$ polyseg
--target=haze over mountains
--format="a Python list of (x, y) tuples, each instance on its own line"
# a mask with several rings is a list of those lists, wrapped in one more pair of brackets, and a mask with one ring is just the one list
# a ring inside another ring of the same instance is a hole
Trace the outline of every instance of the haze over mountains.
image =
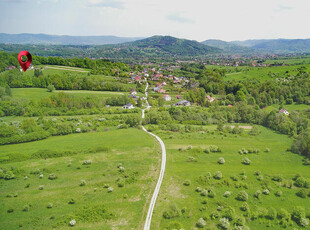
[[(167, 36), (154, 36), (147, 38), (136, 38), (109, 36), (64, 36), (40, 34), (8, 34), (0, 33), (0, 50), (12, 52), (16, 52), (22, 47), (29, 47), (29, 52), (32, 48), (32, 52), (38, 55), (49, 56), (70, 56), (69, 53), (73, 56), (77, 54), (82, 57), (84, 56), (97, 58), (100, 57), (115, 59), (121, 59), (132, 58), (136, 59), (149, 58), (157, 58), (162, 57), (167, 58), (190, 57), (196, 57), (217, 54), (256, 54), (269, 53), (273, 54), (294, 53), (305, 53), (310, 52), (310, 39), (263, 39), (240, 41), (236, 41), (228, 42), (220, 40), (211, 39), (199, 42), (193, 40), (183, 39)], [(46, 45), (48, 49), (43, 49)], [(65, 52), (66, 49), (70, 51)]]

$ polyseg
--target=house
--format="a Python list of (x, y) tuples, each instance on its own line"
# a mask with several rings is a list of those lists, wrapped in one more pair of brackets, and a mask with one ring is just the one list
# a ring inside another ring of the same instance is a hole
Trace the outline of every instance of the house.
[(195, 88), (199, 86), (199, 84), (200, 83), (196, 82), (192, 84), (191, 87), (191, 88)]
[(174, 80), (173, 83), (176, 84), (180, 84), (181, 82), (181, 80), (177, 79), (178, 80)]
[(157, 82), (156, 87), (163, 87), (165, 85), (162, 83), (158, 83)]
[(211, 104), (214, 100), (214, 98), (213, 98), (209, 95), (207, 95), (206, 98)]
[(285, 109), (281, 109), (279, 112), (279, 113), (284, 114), (288, 116), (289, 116), (290, 113)]
[(159, 77), (153, 76), (151, 78), (152, 81), (158, 81), (159, 79)]
[(161, 88), (157, 87), (154, 87), (153, 90), (155, 92), (159, 90)]
[(178, 99), (181, 99), (183, 97), (180, 95), (176, 95), (177, 100)]
[(161, 93), (166, 93), (166, 90), (162, 89), (160, 89), (156, 92)]
[(167, 94), (164, 94), (163, 97), (165, 101), (171, 101), (171, 96)]
[(141, 81), (141, 77), (138, 76), (134, 78), (135, 81), (139, 81), (140, 82)]
[(122, 107), (125, 109), (134, 109), (134, 108), (133, 104), (129, 103), (125, 105)]
[(176, 106), (190, 106), (190, 102), (186, 100), (182, 100), (174, 104)]
[(226, 106), (230, 107), (234, 107), (230, 104)]
[(130, 94), (133, 95), (137, 95), (137, 93), (134, 89), (130, 91)]

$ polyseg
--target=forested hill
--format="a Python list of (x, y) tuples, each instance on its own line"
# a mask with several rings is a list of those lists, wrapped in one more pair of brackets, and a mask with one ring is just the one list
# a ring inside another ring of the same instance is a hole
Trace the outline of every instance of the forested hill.
[(246, 47), (241, 45), (238, 45), (233, 43), (220, 40), (213, 39), (209, 39), (202, 42), (201, 43), (206, 45), (218, 48), (224, 51), (225, 53), (234, 54), (239, 53), (237, 54), (249, 53), (253, 53), (256, 51), (250, 47)]
[(100, 51), (104, 57), (117, 58), (125, 57), (138, 59), (145, 58), (158, 58), (162, 57), (169, 58), (195, 57), (218, 53), (222, 51), (220, 49), (202, 44), (196, 41), (181, 39), (169, 36), (152, 36), (152, 37), (132, 42), (114, 45), (106, 46), (102, 47)]
[(18, 44), (51, 45), (96, 45), (115, 44), (133, 41), (138, 40), (143, 38), (129, 37), (105, 36), (77, 36), (59, 35), (37, 34), (24, 33), (22, 34), (12, 34), (0, 33), (0, 43)]

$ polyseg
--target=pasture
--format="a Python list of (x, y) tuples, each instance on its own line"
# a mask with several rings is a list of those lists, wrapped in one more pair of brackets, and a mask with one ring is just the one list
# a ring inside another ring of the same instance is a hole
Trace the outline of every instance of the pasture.
[[(293, 141), (288, 136), (282, 135), (263, 127), (258, 127), (261, 132), (258, 136), (250, 136), (245, 132), (240, 135), (226, 133), (222, 134), (216, 131), (196, 132), (182, 133), (166, 131), (156, 131), (155, 133), (161, 137), (166, 145), (167, 153), (167, 162), (166, 171), (160, 195), (155, 208), (151, 229), (194, 229), (199, 226), (199, 222), (206, 222), (205, 229), (216, 229), (220, 219), (224, 217), (229, 219), (231, 230), (234, 225), (244, 225), (252, 229), (279, 229), (286, 224), (289, 229), (299, 226), (294, 222), (283, 220), (276, 216), (281, 212), (281, 207), (291, 214), (296, 206), (302, 206), (310, 215), (310, 197), (302, 198), (296, 195), (302, 188), (295, 186), (293, 179), (296, 174), (300, 174), (305, 178), (310, 179), (310, 171), (308, 166), (302, 164), (303, 157), (287, 151)], [(246, 200), (240, 201), (235, 198), (243, 190), (249, 195)], [(209, 149), (213, 145), (219, 147), (222, 152), (212, 152), (206, 153), (202, 150)], [(238, 154), (242, 148), (260, 151), (258, 153)], [(250, 165), (242, 164), (244, 158), (250, 159)], [(262, 193), (259, 198), (253, 197), (259, 189)], [(224, 158), (225, 164), (218, 163), (220, 157)], [(217, 177), (217, 171), (221, 171), (222, 179)], [(247, 211), (241, 210), (243, 206), (249, 206)], [(223, 196), (227, 190), (227, 197)], [(269, 151), (265, 152), (268, 147)]]
[[(30, 229), (69, 229), (71, 220), (75, 220), (77, 229), (142, 229), (152, 191), (155, 185), (159, 166), (159, 149), (154, 139), (139, 129), (111, 130), (101, 132), (78, 134), (74, 134), (66, 136), (52, 137), (45, 140), (28, 143), (0, 146), (0, 156), (11, 154), (16, 156), (15, 161), (1, 165), (2, 172), (8, 173), (9, 170), (15, 175), (14, 179), (6, 180), (0, 179), (0, 220), (2, 229), (15, 229), (19, 228)], [(22, 162), (17, 158), (20, 154), (31, 155), (30, 159)]]

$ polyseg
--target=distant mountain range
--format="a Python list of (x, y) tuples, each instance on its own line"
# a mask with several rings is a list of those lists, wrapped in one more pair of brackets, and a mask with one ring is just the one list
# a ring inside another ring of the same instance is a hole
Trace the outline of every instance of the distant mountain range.
[(177, 38), (169, 36), (154, 36), (147, 38), (134, 38), (110, 36), (64, 36), (40, 34), (10, 34), (0, 33), (0, 49), (9, 52), (18, 52), (19, 50), (28, 48), (33, 54), (47, 56), (58, 56), (71, 57), (78, 56), (82, 57), (107, 58), (118, 60), (132, 59), (139, 60), (146, 58), (194, 58), (208, 55), (225, 54), (258, 54), (267, 53), (271, 54), (296, 53), (310, 53), (310, 39), (263, 39), (227, 42), (225, 41), (212, 39), (201, 42), (190, 40)]
[(19, 44), (23, 44), (46, 45), (99, 45), (112, 44), (116, 44), (134, 41), (138, 40), (143, 38), (128, 37), (106, 36), (76, 36), (58, 35), (36, 34), (22, 33), (24, 34), (12, 34), (0, 33), (0, 43)]

